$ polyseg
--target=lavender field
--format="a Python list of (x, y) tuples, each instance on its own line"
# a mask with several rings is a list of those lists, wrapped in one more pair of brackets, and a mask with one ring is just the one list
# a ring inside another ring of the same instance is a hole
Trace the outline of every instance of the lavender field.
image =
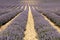
[(60, 1), (58, 0), (0, 0), (0, 40), (60, 40)]

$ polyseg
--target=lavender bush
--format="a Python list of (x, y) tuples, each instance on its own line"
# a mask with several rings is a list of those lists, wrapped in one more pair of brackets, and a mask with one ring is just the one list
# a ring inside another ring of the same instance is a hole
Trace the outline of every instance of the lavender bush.
[(20, 14), (19, 15), (8, 27), (5, 31), (4, 29), (4, 32), (0, 33), (0, 40), (4, 40), (2, 39), (7, 40), (23, 40), (23, 39), (25, 35), (24, 36), (24, 31), (26, 31), (26, 27), (28, 16), (28, 9), (24, 11)]
[(24, 7), (23, 9), (17, 8), (19, 9), (15, 9), (14, 11), (7, 13), (9, 14), (5, 14), (1, 16), (0, 17), (0, 26), (4, 25), (6, 23), (16, 16), (18, 14), (24, 10)]
[[(53, 11), (47, 9), (43, 10), (45, 9), (40, 10), (42, 9), (36, 9), (36, 11), (38, 11), (40, 13), (44, 15), (54, 23), (58, 26), (60, 27), (60, 16), (58, 16), (58, 13), (56, 13)], [(56, 14), (57, 14), (57, 15), (56, 16)]]
[(44, 15), (48, 18), (58, 26), (60, 27), (60, 16), (57, 15), (53, 13), (43, 13), (43, 15)]
[(51, 24), (46, 20), (45, 19), (39, 12), (35, 11), (32, 9), (33, 19), (34, 17), (34, 23), (35, 25), (34, 26), (36, 31), (38, 35), (37, 39), (38, 37), (38, 40), (60, 40), (60, 35), (57, 31), (57, 30), (53, 28)]

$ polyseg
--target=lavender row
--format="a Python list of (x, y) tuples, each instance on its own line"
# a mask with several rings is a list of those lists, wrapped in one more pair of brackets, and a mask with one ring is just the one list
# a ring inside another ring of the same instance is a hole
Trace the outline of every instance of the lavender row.
[(38, 38), (37, 36), (38, 40), (60, 40), (60, 35), (57, 31), (57, 30), (52, 27), (52, 24), (51, 26), (47, 20), (45, 20), (45, 19), (41, 14), (36, 11), (35, 12), (32, 8), (32, 12), (34, 20), (34, 26), (36, 31), (38, 35), (37, 34)]
[(60, 16), (60, 10), (56, 11), (54, 11), (55, 14), (59, 16)]
[(60, 27), (60, 16), (56, 15), (57, 13), (55, 15), (55, 12), (49, 10), (45, 10), (41, 9), (43, 10), (39, 9), (36, 9), (36, 10), (44, 15), (54, 23), (58, 26)]
[(54, 13), (43, 13), (43, 15), (44, 15), (53, 22), (58, 26), (60, 27), (60, 16), (59, 16)]
[(26, 31), (26, 27), (28, 15), (28, 9), (26, 10), (22, 12), (21, 11), (21, 15), (20, 13), (19, 16), (14, 19), (16, 20), (12, 20), (14, 21), (8, 26), (8, 28), (1, 33), (0, 34), (0, 40), (4, 40), (2, 39), (7, 40), (23, 40), (23, 37), (25, 36), (24, 33), (25, 29)]
[[(60, 12), (59, 11), (60, 11), (60, 8), (58, 4), (56, 4), (57, 6), (54, 6), (52, 5), (52, 6), (51, 5), (47, 5), (47, 6), (46, 5), (43, 5), (43, 6), (41, 5), (41, 6), (39, 5), (39, 6), (37, 6), (37, 8), (36, 7), (35, 8), (38, 12), (43, 12), (43, 11), (48, 10), (48, 11), (52, 12), (60, 16)], [(55, 4), (54, 4), (55, 5)], [(41, 6), (42, 6), (42, 7)], [(46, 7), (45, 6), (46, 6)], [(50, 7), (51, 6), (51, 7)], [(38, 8), (38, 9), (37, 9)]]
[(14, 4), (12, 8), (2, 9), (0, 9), (0, 15), (2, 15), (10, 12), (14, 10), (16, 10), (17, 7), (21, 8), (23, 6), (21, 5), (16, 4), (15, 6)]
[(16, 16), (18, 14), (23, 11), (24, 11), (24, 6), (23, 9), (17, 8), (19, 9), (12, 10), (14, 11), (7, 13), (9, 14), (5, 14), (1, 16), (0, 17), (0, 26), (4, 25), (6, 23)]

